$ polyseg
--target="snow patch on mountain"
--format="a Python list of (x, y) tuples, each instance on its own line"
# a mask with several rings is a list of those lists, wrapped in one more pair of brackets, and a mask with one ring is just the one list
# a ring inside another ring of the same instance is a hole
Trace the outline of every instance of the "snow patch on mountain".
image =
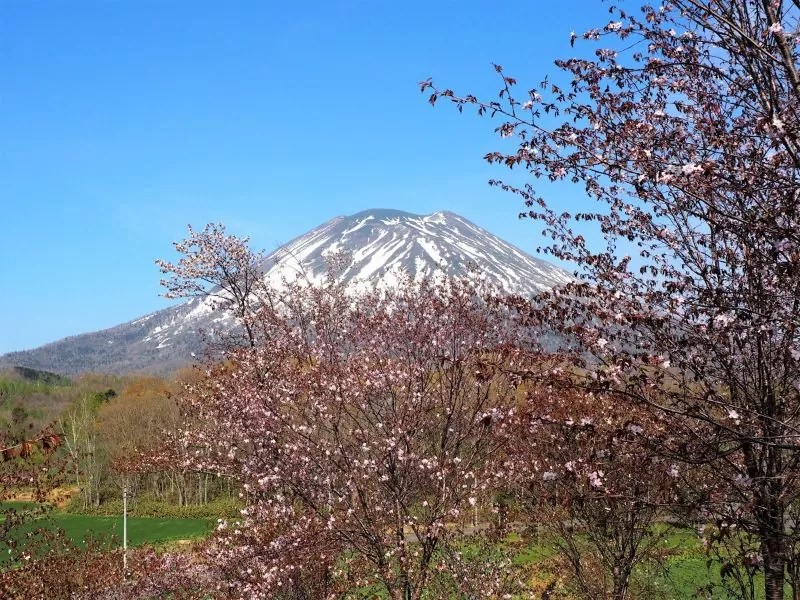
[[(440, 276), (478, 278), (508, 293), (530, 296), (546, 289), (568, 283), (573, 278), (562, 269), (526, 253), (460, 216), (448, 211), (439, 211), (429, 215), (418, 215), (392, 209), (372, 209), (349, 216), (336, 217), (281, 246), (267, 257), (263, 266), (265, 282), (276, 287), (299, 278), (311, 284), (323, 282), (332, 259), (338, 255), (346, 256), (350, 262), (337, 277), (357, 289), (395, 285), (404, 272), (416, 279)], [(232, 329), (236, 320), (228, 313), (217, 310), (218, 301), (214, 298), (193, 298), (183, 303), (101, 332), (79, 335), (29, 351), (13, 353), (0, 357), (0, 365), (19, 365), (71, 374), (88, 371), (126, 372), (135, 371), (166, 371), (187, 363), (200, 353), (204, 336)]]

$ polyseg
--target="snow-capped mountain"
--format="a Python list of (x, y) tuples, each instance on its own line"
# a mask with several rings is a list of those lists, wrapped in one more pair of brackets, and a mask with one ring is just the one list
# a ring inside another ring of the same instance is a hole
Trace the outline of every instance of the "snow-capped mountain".
[(486, 279), (512, 293), (529, 294), (567, 282), (570, 278), (563, 270), (527, 254), (462, 217), (446, 210), (423, 216), (390, 209), (373, 209), (347, 217), (337, 217), (282, 246), (267, 258), (266, 276), (277, 285), (283, 278), (301, 270), (314, 281), (324, 278), (330, 257), (336, 253), (346, 253), (351, 265), (340, 275), (347, 282), (392, 282), (401, 269), (417, 277), (427, 277), (441, 271), (453, 276), (475, 276), (475, 267)]
[[(533, 257), (456, 214), (444, 211), (422, 216), (388, 209), (372, 209), (349, 216), (337, 217), (280, 247), (266, 258), (264, 270), (266, 280), (274, 286), (301, 275), (312, 282), (322, 280), (333, 256), (346, 257), (338, 277), (352, 285), (391, 285), (403, 270), (417, 279), (443, 273), (459, 277), (481, 277), (491, 284), (514, 294), (531, 295), (544, 289), (566, 283), (571, 279), (566, 272), (545, 261)], [(17, 365), (69, 374), (91, 371), (122, 373), (136, 371), (165, 372), (189, 363), (202, 352), (203, 335), (230, 328), (233, 322), (225, 312), (214, 309), (211, 300), (194, 299), (109, 329), (71, 337), (31, 350), (0, 355), (0, 365)]]

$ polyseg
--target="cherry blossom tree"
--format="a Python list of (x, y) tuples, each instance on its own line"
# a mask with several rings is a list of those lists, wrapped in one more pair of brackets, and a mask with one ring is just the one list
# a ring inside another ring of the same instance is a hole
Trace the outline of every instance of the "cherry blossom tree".
[(509, 482), (515, 490), (526, 522), (538, 530), (543, 527), (561, 557), (581, 597), (622, 599), (631, 597), (634, 568), (640, 565), (658, 567), (663, 550), (663, 541), (669, 530), (655, 525), (687, 502), (676, 490), (687, 477), (684, 469), (658, 451), (653, 442), (672, 435), (670, 419), (620, 402), (610, 394), (575, 390), (568, 387), (538, 386), (527, 390), (525, 406), (518, 416), (519, 433), (514, 436), (508, 453), (514, 465)]
[(168, 598), (184, 600), (206, 600), (226, 597), (218, 587), (220, 576), (218, 569), (208, 561), (200, 549), (194, 552), (158, 552), (147, 546), (129, 550), (127, 577), (122, 568), (122, 549), (108, 549), (108, 544), (89, 538), (80, 546), (60, 532), (42, 530), (35, 539), (28, 540), (29, 547), (28, 558), (0, 571), (0, 586), (5, 598), (23, 599), (34, 598), (68, 598), (76, 600), (151, 600), (155, 598)]
[[(486, 161), (529, 172), (528, 183), (489, 182), (520, 196), (527, 208), (523, 215), (539, 221), (551, 242), (542, 251), (575, 264), (578, 282), (544, 296), (533, 312), (544, 330), (560, 333), (560, 351), (578, 366), (571, 381), (589, 390), (602, 391), (683, 419), (681, 443), (666, 450), (689, 462), (705, 465), (711, 493), (708, 516), (754, 536), (767, 599), (783, 598), (787, 561), (794, 562), (787, 510), (798, 497), (800, 339), (800, 169), (798, 49), (799, 2), (780, 0), (677, 0), (625, 10), (610, 5), (611, 20), (603, 26), (571, 37), (576, 46), (595, 45), (594, 53), (555, 62), (558, 72), (535, 88), (518, 92), (517, 81), (497, 65), (502, 84), (498, 99), (485, 101), (422, 82), (432, 104), (442, 99), (502, 120), (496, 129), (505, 149), (487, 154)], [(538, 180), (582, 184), (587, 201), (573, 206), (543, 198), (536, 184)]]
[(458, 569), (448, 562), (458, 553), (451, 544), (464, 533), (461, 527), (477, 502), (503, 478), (505, 434), (517, 403), (518, 376), (505, 374), (530, 360), (516, 349), (523, 337), (504, 304), (487, 301), (469, 283), (449, 281), (415, 283), (407, 279), (397, 289), (348, 294), (334, 281), (320, 287), (294, 286), (274, 311), (263, 306), (257, 320), (261, 344), (229, 351), (227, 363), (209, 366), (206, 378), (190, 386), (182, 402), (191, 426), (184, 431), (191, 467), (233, 478), (243, 487), (247, 506), (239, 523), (222, 523), (216, 559), (224, 568), (231, 595), (266, 598), (292, 585), (308, 568), (323, 566), (328, 578), (326, 595), (337, 589), (382, 587), (391, 598), (416, 599), (444, 578), (455, 580)]
[(255, 335), (252, 329), (250, 317), (260, 304), (267, 299), (268, 293), (262, 276), (266, 258), (263, 253), (252, 251), (248, 245), (248, 239), (226, 234), (224, 225), (210, 223), (201, 231), (196, 231), (189, 225), (189, 238), (174, 244), (176, 251), (182, 255), (176, 263), (160, 259), (156, 261), (162, 273), (170, 276), (160, 282), (166, 288), (165, 297), (170, 298), (214, 298), (217, 306), (231, 311), (245, 329), (248, 345), (255, 345)]

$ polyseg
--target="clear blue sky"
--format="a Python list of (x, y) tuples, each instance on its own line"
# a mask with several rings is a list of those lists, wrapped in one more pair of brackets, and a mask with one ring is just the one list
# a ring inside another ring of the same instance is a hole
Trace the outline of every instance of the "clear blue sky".
[(369, 1), (281, 2), (48, 1), (6, 0), (0, 7), (0, 247), (0, 353), (32, 347), (70, 335), (108, 327), (163, 307), (154, 259), (171, 256), (171, 241), (184, 237), (187, 223), (225, 222), (234, 233), (251, 236), (256, 246), (269, 250), (331, 217), (374, 207), (391, 207), (424, 214), (440, 209), (453, 210), (532, 253), (540, 239), (535, 224), (517, 221), (519, 199), (488, 188), (486, 180), (504, 173), (483, 164), (481, 157), (496, 146), (492, 122), (445, 107), (430, 108), (415, 83), (429, 76), (456, 89), (491, 94), (498, 85), (489, 63), (498, 62), (531, 87), (552, 69), (552, 59), (569, 55), (569, 31), (607, 23), (607, 9), (597, 0), (506, 2)]

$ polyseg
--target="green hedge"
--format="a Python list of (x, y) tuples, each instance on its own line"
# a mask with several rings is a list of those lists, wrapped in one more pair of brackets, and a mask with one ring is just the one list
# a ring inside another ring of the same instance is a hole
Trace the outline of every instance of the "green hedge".
[[(240, 511), (244, 506), (241, 501), (235, 498), (218, 498), (204, 505), (190, 505), (180, 506), (173, 504), (144, 498), (128, 502), (128, 514), (132, 516), (166, 518), (235, 518), (240, 516)], [(64, 510), (69, 513), (108, 516), (117, 516), (122, 514), (124, 504), (120, 498), (104, 502), (99, 506), (84, 510), (80, 498), (74, 497)]]

